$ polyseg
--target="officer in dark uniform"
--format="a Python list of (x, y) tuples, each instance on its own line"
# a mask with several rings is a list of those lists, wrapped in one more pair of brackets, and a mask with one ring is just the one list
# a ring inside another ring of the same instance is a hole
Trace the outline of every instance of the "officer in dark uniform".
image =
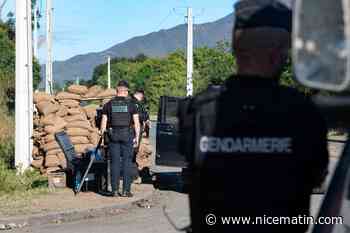
[(133, 96), (136, 104), (139, 115), (140, 121), (141, 126), (144, 131), (149, 132), (149, 114), (146, 107), (145, 102), (145, 94), (143, 89), (137, 89)]
[[(132, 180), (131, 177), (131, 164), (133, 153), (133, 147), (138, 147), (140, 131), (139, 116), (135, 105), (132, 100), (128, 95), (128, 83), (123, 80), (118, 83), (116, 92), (117, 96), (104, 105), (102, 112), (101, 132), (104, 132), (107, 126), (109, 131), (110, 139), (109, 149), (112, 161), (111, 168), (112, 177), (111, 178), (113, 196), (133, 197), (130, 189)], [(121, 162), (122, 160), (123, 180), (123, 190), (121, 194), (118, 193), (121, 167)], [(135, 133), (133, 132), (132, 123), (134, 124)]]
[[(328, 156), (326, 136), (327, 130), (324, 121), (316, 108), (309, 99), (294, 89), (280, 86), (277, 81), (287, 60), (290, 43), (292, 15), (291, 10), (277, 1), (247, 0), (236, 3), (235, 8), (235, 26), (233, 32), (233, 46), (239, 71), (228, 80), (222, 88), (211, 88), (186, 103), (185, 117), (181, 118), (180, 125), (189, 127), (182, 131), (189, 146), (185, 152), (190, 162), (191, 179), (190, 200), (193, 232), (197, 232), (284, 233), (301, 233), (307, 231), (308, 225), (297, 217), (309, 217), (310, 197), (313, 188), (321, 184), (327, 172)], [(224, 225), (221, 220), (221, 216), (234, 217), (249, 217), (249, 223), (238, 222)]]

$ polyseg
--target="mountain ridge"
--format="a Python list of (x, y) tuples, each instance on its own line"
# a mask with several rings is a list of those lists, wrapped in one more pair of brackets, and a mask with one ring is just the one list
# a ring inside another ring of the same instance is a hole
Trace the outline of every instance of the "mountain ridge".
[[(141, 36), (137, 36), (109, 48), (100, 52), (92, 52), (85, 54), (76, 55), (64, 61), (55, 61), (53, 64), (53, 75), (55, 82), (61, 85), (67, 81), (74, 80), (78, 76), (84, 80), (88, 80), (92, 78), (92, 74), (95, 67), (106, 62), (106, 58), (109, 54), (112, 57), (134, 57), (140, 54), (144, 54), (150, 57), (163, 57), (177, 49), (185, 49), (187, 41), (186, 37), (187, 33), (187, 24), (181, 24), (169, 29), (163, 29), (156, 32), (152, 32)], [(194, 47), (204, 47), (202, 46), (214, 47), (218, 41), (226, 41), (231, 39), (233, 22), (233, 14), (231, 14), (212, 22), (194, 25)], [(43, 65), (42, 74), (45, 74), (45, 67)]]

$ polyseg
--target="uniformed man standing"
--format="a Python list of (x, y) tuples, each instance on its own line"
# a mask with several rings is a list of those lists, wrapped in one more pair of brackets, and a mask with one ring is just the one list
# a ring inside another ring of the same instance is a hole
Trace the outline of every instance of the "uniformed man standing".
[[(138, 147), (140, 131), (139, 116), (136, 109), (136, 106), (128, 95), (128, 89), (129, 87), (127, 81), (122, 80), (118, 83), (116, 91), (116, 97), (103, 106), (101, 128), (102, 134), (108, 127), (110, 139), (109, 149), (112, 161), (111, 170), (112, 175), (111, 178), (112, 192), (113, 196), (132, 197), (131, 186), (132, 179), (130, 174), (133, 152), (133, 147)], [(121, 162), (122, 160), (123, 178), (123, 186), (122, 193), (119, 193), (119, 183), (121, 167)], [(132, 124), (133, 122), (135, 133), (133, 133)]]
[[(233, 32), (233, 46), (239, 71), (227, 81), (223, 88), (211, 88), (190, 100), (185, 119), (180, 125), (188, 125), (189, 119), (193, 128), (182, 132), (189, 132), (184, 138), (194, 135), (193, 140), (187, 142), (190, 149), (186, 149), (187, 156), (190, 160), (190, 170), (193, 172), (190, 193), (193, 232), (288, 233), (301, 233), (307, 231), (308, 223), (305, 218), (309, 216), (310, 198), (313, 188), (321, 184), (327, 172), (328, 156), (326, 136), (327, 130), (321, 115), (309, 99), (295, 89), (279, 86), (278, 80), (287, 61), (290, 43), (292, 15), (291, 10), (276, 0), (245, 0), (237, 3), (235, 7), (235, 26)], [(229, 224), (224, 224), (221, 217), (232, 217)]]
[(140, 89), (137, 89), (133, 96), (135, 100), (135, 104), (136, 104), (139, 115), (140, 121), (141, 126), (144, 131), (146, 131), (147, 135), (149, 135), (149, 126), (150, 122), (149, 121), (149, 115), (147, 110), (145, 106), (145, 95), (144, 90)]

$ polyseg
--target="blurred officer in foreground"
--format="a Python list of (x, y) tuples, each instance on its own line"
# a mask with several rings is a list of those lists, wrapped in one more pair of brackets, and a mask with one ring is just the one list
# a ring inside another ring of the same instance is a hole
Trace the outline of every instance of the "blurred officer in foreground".
[[(128, 96), (128, 90), (129, 86), (126, 81), (123, 80), (118, 83), (116, 93), (116, 97), (104, 105), (102, 112), (102, 117), (101, 128), (102, 134), (108, 127), (110, 138), (109, 150), (112, 160), (111, 171), (112, 175), (111, 179), (113, 196), (132, 197), (131, 188), (131, 167), (133, 152), (133, 147), (138, 147), (140, 131), (139, 116), (135, 105), (132, 100)], [(122, 160), (123, 172), (123, 190), (121, 194), (119, 192), (119, 185), (121, 165)], [(133, 133), (132, 124), (133, 122), (135, 133)]]
[[(306, 232), (308, 226), (303, 219), (297, 221), (295, 217), (309, 217), (310, 198), (313, 188), (321, 184), (327, 172), (328, 156), (326, 137), (327, 133), (326, 125), (318, 111), (308, 98), (294, 89), (280, 86), (278, 82), (283, 69), (287, 62), (289, 48), (291, 43), (291, 33), (292, 11), (278, 1), (246, 0), (235, 4), (235, 26), (233, 32), (233, 49), (237, 60), (238, 70), (237, 74), (228, 79), (223, 88), (211, 88), (192, 99), (185, 111), (185, 117), (181, 118), (180, 126), (192, 121), (192, 129), (182, 131), (194, 135), (193, 140), (187, 142), (188, 148), (186, 154), (190, 161), (191, 178), (190, 195), (192, 226), (193, 232), (285, 233), (290, 232), (297, 233)], [(221, 216), (231, 217), (247, 217), (251, 219), (230, 224), (222, 224)], [(288, 217), (279, 219), (273, 221), (273, 217)], [(187, 140), (191, 136), (183, 135)]]

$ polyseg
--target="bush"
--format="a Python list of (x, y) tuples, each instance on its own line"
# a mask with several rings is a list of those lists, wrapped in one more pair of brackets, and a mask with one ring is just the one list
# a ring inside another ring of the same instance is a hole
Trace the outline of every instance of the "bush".
[(14, 169), (9, 169), (6, 162), (0, 159), (0, 195), (8, 194), (12, 194), (16, 192), (20, 192), (21, 193), (41, 188), (46, 188), (48, 185), (47, 178), (41, 176), (38, 171), (32, 171), (29, 169), (22, 174), (17, 174), (17, 171)]

